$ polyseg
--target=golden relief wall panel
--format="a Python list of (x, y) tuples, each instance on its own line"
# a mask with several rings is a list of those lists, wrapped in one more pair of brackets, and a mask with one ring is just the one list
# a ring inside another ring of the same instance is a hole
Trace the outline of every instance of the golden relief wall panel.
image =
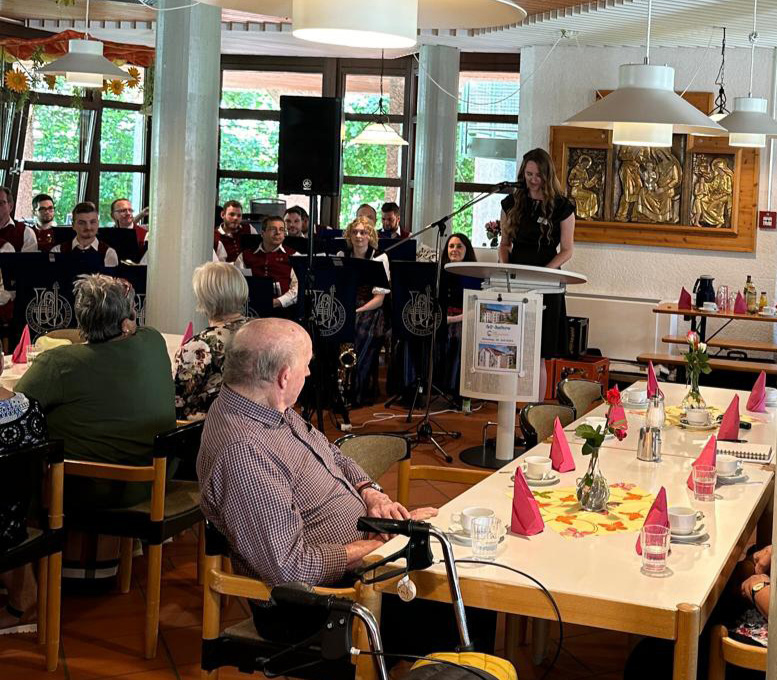
[[(728, 147), (728, 137), (696, 137), (688, 135), (674, 135), (672, 148), (656, 148), (617, 146), (611, 144), (611, 131), (559, 126), (550, 127), (550, 152), (557, 167), (564, 190), (575, 202), (577, 215), (575, 237), (577, 241), (751, 252), (755, 251), (759, 154), (757, 149)], [(702, 111), (713, 96), (708, 93), (688, 93), (687, 99)]]

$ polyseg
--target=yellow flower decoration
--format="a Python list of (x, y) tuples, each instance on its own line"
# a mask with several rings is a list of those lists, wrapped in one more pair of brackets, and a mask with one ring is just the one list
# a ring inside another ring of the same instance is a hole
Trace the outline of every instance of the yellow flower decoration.
[(106, 80), (103, 80), (103, 84), (101, 90), (103, 93), (107, 93), (109, 91), (110, 87), (110, 81)]
[(137, 88), (140, 84), (140, 71), (135, 67), (131, 67), (126, 71), (130, 77), (129, 81), (127, 82), (127, 86), (131, 88)]
[(44, 76), (44, 80), (48, 88), (52, 90), (55, 89), (56, 85), (56, 76), (54, 75), (49, 74), (49, 75)]
[(125, 83), (121, 80), (116, 79), (110, 81), (109, 85), (109, 89), (113, 94), (117, 96), (122, 94), (125, 88)]
[(11, 69), (6, 72), (5, 81), (6, 86), (11, 90), (18, 93), (23, 93), (29, 91), (29, 81), (26, 74), (15, 69)]

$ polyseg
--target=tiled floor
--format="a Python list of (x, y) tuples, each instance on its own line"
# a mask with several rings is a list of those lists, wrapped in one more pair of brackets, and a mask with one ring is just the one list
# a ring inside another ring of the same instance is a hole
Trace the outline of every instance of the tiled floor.
[[(131, 592), (123, 595), (114, 590), (100, 596), (67, 592), (63, 595), (61, 661), (57, 672), (49, 674), (43, 670), (42, 648), (38, 647), (33, 636), (0, 636), (0, 680), (27, 680), (34, 679), (95, 680), (106, 678), (129, 680), (199, 680), (202, 593), (196, 582), (196, 541), (190, 533), (164, 546), (163, 575), (160, 618), (161, 624), (158, 654), (154, 660), (143, 660), (141, 651), (144, 610), (145, 559), (136, 557)], [(566, 625), (564, 647), (557, 664), (547, 676), (548, 680), (621, 679), (629, 641), (625, 635)], [(483, 422), (495, 419), (495, 406), (488, 406), (473, 415), (442, 414), (436, 418), (440, 425), (463, 431), (460, 440), (446, 440), (445, 447), (458, 463), (458, 451), (480, 443)], [(411, 491), (411, 506), (442, 504), (462, 491), (463, 485), (414, 481)], [(519, 649), (519, 680), (536, 680), (543, 676), (545, 666), (532, 666), (530, 646)], [(403, 417), (372, 424), (355, 432), (396, 431), (415, 426), (420, 418), (408, 425)], [(430, 444), (422, 444), (413, 451), (414, 463), (440, 464), (440, 460)], [(225, 623), (233, 623), (249, 616), (244, 603), (233, 600), (224, 616)], [(364, 423), (378, 408), (366, 408), (351, 414), (354, 424)], [(396, 475), (389, 471), (381, 481), (389, 494), (396, 493)], [(249, 677), (232, 669), (222, 669), (221, 676), (224, 680)], [(551, 630), (550, 650), (554, 650), (557, 633)], [(333, 440), (337, 435), (327, 421), (327, 432)], [(389, 412), (402, 416), (407, 412), (396, 407)]]

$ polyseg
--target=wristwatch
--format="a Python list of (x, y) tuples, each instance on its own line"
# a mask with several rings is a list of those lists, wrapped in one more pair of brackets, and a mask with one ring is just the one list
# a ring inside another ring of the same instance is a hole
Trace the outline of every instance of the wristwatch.
[(380, 485), (373, 481), (371, 481), (361, 485), (358, 489), (359, 495), (366, 489), (370, 488), (380, 493), (384, 493), (384, 489)]
[(755, 594), (761, 590), (765, 587), (770, 585), (770, 580), (766, 580), (755, 584), (751, 589), (751, 600), (755, 605)]

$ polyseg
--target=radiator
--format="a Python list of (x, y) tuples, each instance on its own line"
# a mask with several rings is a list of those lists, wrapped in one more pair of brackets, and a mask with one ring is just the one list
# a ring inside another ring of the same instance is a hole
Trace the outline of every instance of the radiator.
[(644, 352), (670, 352), (668, 345), (661, 343), (661, 337), (670, 333), (670, 326), (676, 318), (670, 315), (654, 314), (651, 310), (659, 303), (659, 299), (622, 297), (587, 294), (575, 294), (568, 289), (566, 296), (567, 315), (572, 316), (589, 317), (589, 347), (600, 348), (602, 355), (614, 361), (635, 362), (638, 355)]

